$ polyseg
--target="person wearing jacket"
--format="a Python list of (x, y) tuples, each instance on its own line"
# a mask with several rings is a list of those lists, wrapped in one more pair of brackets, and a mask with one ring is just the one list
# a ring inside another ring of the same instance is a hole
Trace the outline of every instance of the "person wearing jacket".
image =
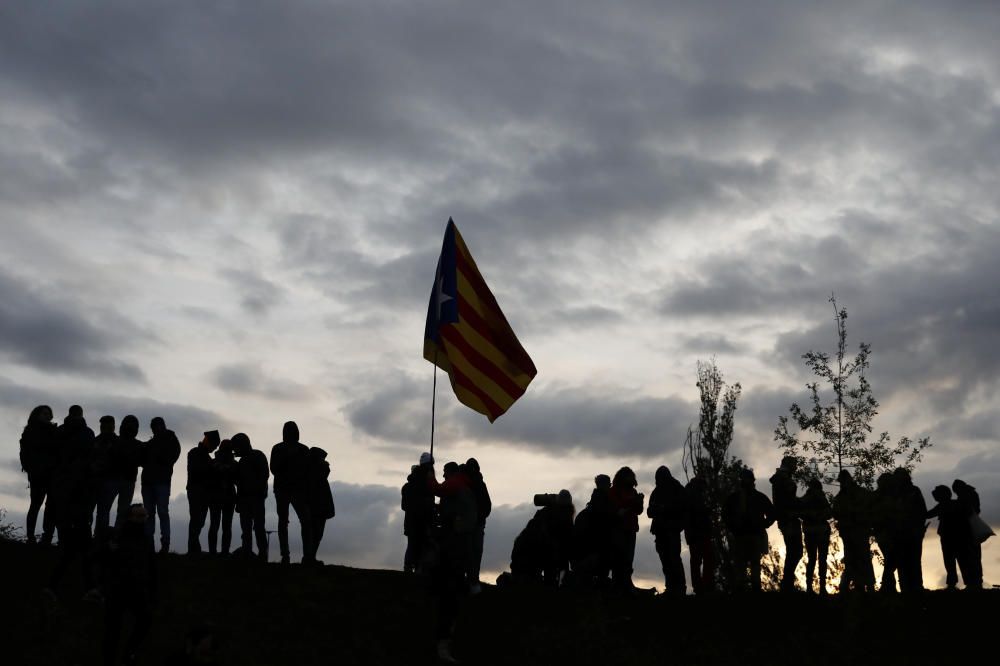
[(187, 454), (187, 482), (186, 489), (189, 507), (188, 555), (196, 555), (201, 553), (200, 535), (208, 514), (211, 495), (215, 481), (214, 464), (211, 454), (217, 449), (220, 443), (220, 436), (217, 430), (203, 432), (203, 439)]
[(209, 513), (208, 546), (210, 554), (216, 554), (219, 546), (219, 528), (222, 527), (221, 554), (229, 554), (232, 540), (232, 523), (236, 500), (237, 464), (233, 453), (231, 440), (221, 440), (212, 463), (212, 485), (209, 495)]
[(946, 573), (946, 584), (948, 589), (953, 590), (957, 588), (958, 574), (956, 567), (960, 569), (966, 589), (982, 589), (982, 581), (972, 561), (972, 545), (973, 541), (969, 519), (970, 514), (967, 506), (958, 500), (952, 498), (952, 491), (948, 486), (940, 485), (934, 488), (931, 495), (938, 503), (927, 514), (928, 518), (935, 517), (939, 518), (938, 531)]
[(134, 504), (127, 509), (126, 516), (107, 550), (103, 569), (105, 573), (104, 587), (106, 593), (104, 643), (104, 664), (108, 666), (119, 663), (119, 644), (126, 614), (131, 614), (134, 622), (125, 647), (125, 664), (137, 663), (137, 653), (151, 626), (157, 590), (156, 562), (152, 545), (145, 532), (146, 513), (142, 504)]
[(141, 494), (147, 514), (147, 534), (151, 540), (155, 532), (157, 515), (160, 523), (160, 553), (169, 552), (171, 534), (169, 514), (169, 503), (173, 468), (181, 453), (180, 443), (173, 431), (168, 429), (162, 417), (154, 417), (151, 421), (152, 438), (144, 445), (142, 455)]
[(802, 527), (799, 512), (797, 493), (797, 486), (794, 476), (798, 462), (793, 456), (785, 456), (770, 481), (772, 488), (772, 500), (775, 517), (785, 545), (784, 571), (780, 585), (781, 591), (793, 591), (795, 587), (795, 570), (803, 555), (802, 536)]
[(477, 517), (475, 528), (470, 536), (470, 552), (468, 556), (466, 571), (466, 577), (472, 593), (478, 593), (481, 589), (479, 579), (483, 551), (486, 519), (490, 515), (492, 506), (491, 499), (477, 460), (473, 458), (469, 458), (464, 467), (464, 472), (469, 478), (472, 492), (475, 500)]
[(312, 532), (312, 550), (303, 561), (321, 566), (323, 562), (317, 559), (317, 552), (325, 530), (326, 522), (335, 517), (335, 506), (329, 481), (331, 470), (327, 452), (320, 447), (310, 447), (309, 452), (309, 466), (307, 476), (307, 493), (311, 516), (313, 521)]
[(637, 531), (638, 533), (638, 516), (642, 514), (644, 506), (644, 495), (636, 491), (637, 482), (635, 474), (628, 466), (619, 469), (613, 477), (609, 497), (615, 510), (616, 518), (612, 535), (613, 562), (612, 567), (612, 582), (620, 587), (629, 590), (633, 589), (632, 577)]
[[(978, 516), (981, 511), (980, 498), (975, 488), (962, 480), (955, 480), (952, 485), (956, 500), (963, 509), (967, 516)], [(978, 587), (982, 586), (983, 571), (982, 566), (982, 543), (972, 537), (969, 558), (969, 564), (973, 580), (978, 582)]]
[(42, 522), (43, 528), (41, 543), (46, 544), (51, 543), (55, 529), (55, 512), (50, 510), (51, 499), (49, 498), (53, 476), (59, 460), (59, 443), (57, 426), (52, 422), (53, 416), (52, 409), (47, 405), (39, 405), (31, 411), (20, 439), (20, 462), (22, 470), (27, 474), (30, 488), (30, 503), (26, 518), (27, 543), (32, 544), (36, 542), (36, 528), (38, 512), (44, 507)]
[(893, 537), (897, 550), (897, 560), (900, 592), (924, 591), (922, 572), (922, 546), (927, 524), (926, 520), (927, 506), (922, 491), (913, 483), (910, 471), (900, 466), (893, 473), (895, 490), (899, 495), (899, 517), (893, 529)]
[(428, 477), (431, 470), (432, 457), (426, 452), (420, 455), (420, 464), (412, 466), (410, 474), (401, 490), (401, 508), (404, 512), (404, 534), (407, 538), (407, 545), (404, 555), (404, 572), (422, 572), (427, 545), (434, 522), (435, 512), (435, 503), (434, 496), (428, 486)]
[(267, 457), (263, 452), (253, 449), (248, 436), (243, 433), (238, 433), (231, 438), (233, 454), (239, 460), (236, 471), (237, 489), (236, 510), (240, 513), (241, 536), (241, 547), (239, 551), (241, 556), (249, 557), (253, 554), (252, 541), (256, 538), (259, 559), (266, 562), (268, 558), (268, 546), (265, 525), (265, 503), (268, 493), (268, 480), (270, 476)]
[(667, 594), (683, 596), (686, 592), (686, 582), (681, 557), (681, 534), (687, 521), (687, 511), (684, 486), (672, 476), (667, 466), (660, 466), (655, 472), (655, 487), (651, 494), (646, 514), (651, 520), (650, 532), (654, 535), (656, 551), (660, 559), (665, 579), (665, 590)]
[(94, 535), (99, 544), (105, 541), (110, 524), (110, 516), (111, 508), (118, 493), (118, 485), (111, 475), (111, 452), (118, 446), (118, 436), (115, 432), (115, 418), (110, 415), (104, 415), (99, 422), (99, 431), (94, 441), (94, 452), (92, 457), (90, 473), (92, 488), (92, 497), (96, 510)]
[(282, 441), (272, 447), (270, 459), (270, 470), (274, 478), (274, 493), (277, 506), (279, 544), (282, 564), (288, 564), (290, 560), (288, 540), (289, 508), (293, 508), (300, 524), (303, 553), (303, 561), (308, 562), (313, 551), (312, 534), (313, 522), (308, 500), (308, 488), (309, 447), (299, 441), (299, 430), (296, 422), (288, 421), (283, 426)]
[(757, 592), (761, 591), (761, 557), (768, 551), (768, 541), (766, 531), (775, 521), (773, 505), (770, 498), (755, 489), (755, 478), (752, 470), (744, 468), (740, 474), (740, 483), (738, 489), (728, 496), (723, 506), (722, 515), (723, 521), (731, 536), (735, 575), (742, 588), (746, 588), (748, 568), (750, 572), (749, 586), (752, 591)]
[(701, 477), (695, 476), (690, 480), (685, 488), (685, 497), (688, 519), (685, 528), (685, 539), (688, 544), (693, 591), (697, 594), (712, 592), (715, 588), (715, 559), (712, 538), (712, 513), (709, 505), (707, 485)]
[(114, 496), (111, 501), (117, 500), (117, 506), (115, 524), (116, 529), (130, 518), (143, 443), (138, 440), (139, 422), (135, 415), (127, 415), (120, 422), (118, 435), (109, 453), (109, 476), (114, 488)]
[(874, 573), (871, 560), (870, 543), (872, 520), (871, 512), (872, 500), (872, 493), (858, 484), (846, 469), (837, 474), (840, 490), (834, 499), (832, 510), (844, 547), (844, 568), (838, 590), (843, 593), (851, 589), (859, 591), (874, 591), (875, 587)]

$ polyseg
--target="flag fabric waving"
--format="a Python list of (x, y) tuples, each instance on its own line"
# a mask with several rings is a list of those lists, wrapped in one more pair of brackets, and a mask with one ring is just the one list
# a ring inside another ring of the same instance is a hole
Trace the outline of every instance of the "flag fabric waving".
[(448, 373), (454, 391), (459, 401), (493, 421), (507, 410), (522, 395), (537, 372), (531, 359), (522, 347), (478, 269), (454, 222), (449, 218), (429, 304), (425, 329), (424, 358)]

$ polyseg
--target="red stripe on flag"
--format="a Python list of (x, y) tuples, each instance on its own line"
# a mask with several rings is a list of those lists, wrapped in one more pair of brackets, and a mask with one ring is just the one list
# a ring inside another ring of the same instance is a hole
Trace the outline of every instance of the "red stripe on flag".
[(441, 335), (464, 355), (467, 361), (491, 380), (503, 391), (509, 396), (512, 402), (523, 394), (524, 390), (511, 380), (509, 376), (470, 344), (453, 325), (441, 326)]
[(459, 317), (491, 344), (515, 366), (519, 371), (532, 377), (536, 374), (535, 366), (512, 333), (508, 335), (504, 335), (493, 328), (481, 316), (474, 306), (464, 299), (460, 299), (458, 306)]
[(485, 392), (474, 383), (475, 382), (459, 370), (453, 365), (449, 375), (454, 382), (474, 395), (484, 404), (489, 412), (488, 416), (492, 422), (505, 411)]

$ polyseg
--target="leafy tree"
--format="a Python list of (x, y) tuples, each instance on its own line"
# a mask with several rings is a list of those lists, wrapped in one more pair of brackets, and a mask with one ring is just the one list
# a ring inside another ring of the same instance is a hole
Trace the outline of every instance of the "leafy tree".
[[(835, 296), (831, 296), (837, 333), (837, 350), (832, 360), (829, 354), (810, 350), (802, 356), (809, 368), (832, 391), (832, 401), (824, 403), (819, 380), (808, 384), (809, 402), (805, 409), (795, 402), (790, 408), (790, 417), (781, 415), (774, 437), (786, 454), (799, 460), (799, 475), (802, 480), (817, 476), (824, 484), (833, 484), (841, 470), (848, 468), (857, 483), (871, 489), (878, 474), (901, 466), (911, 470), (921, 458), (922, 451), (930, 445), (930, 438), (912, 439), (904, 437), (893, 443), (887, 431), (872, 439), (872, 421), (879, 412), (879, 403), (874, 396), (866, 375), (871, 349), (869, 344), (862, 342), (853, 358), (847, 354), (847, 309), (837, 307)], [(789, 428), (790, 420), (799, 431), (793, 433)]]
[(19, 539), (18, 535), (19, 529), (14, 525), (6, 520), (6, 512), (4, 509), (0, 509), (0, 540), (10, 541), (14, 541)]
[(714, 359), (708, 362), (699, 361), (697, 372), (701, 406), (697, 431), (689, 426), (684, 447), (683, 466), (686, 477), (697, 476), (705, 481), (707, 489), (707, 498), (712, 515), (712, 539), (716, 557), (716, 583), (721, 590), (729, 590), (732, 586), (732, 560), (727, 532), (722, 522), (722, 505), (727, 496), (738, 486), (740, 472), (744, 467), (743, 461), (730, 454), (729, 450), (732, 443), (735, 413), (742, 388), (740, 384), (727, 385)]

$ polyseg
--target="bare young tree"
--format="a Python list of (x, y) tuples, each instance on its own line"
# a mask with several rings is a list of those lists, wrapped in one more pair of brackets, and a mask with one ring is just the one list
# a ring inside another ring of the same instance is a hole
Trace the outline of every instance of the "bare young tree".
[(732, 561), (727, 532), (722, 521), (722, 505), (726, 497), (738, 487), (739, 474), (745, 465), (741, 460), (731, 455), (729, 451), (733, 436), (734, 418), (738, 400), (742, 389), (740, 384), (727, 385), (714, 359), (708, 362), (698, 361), (698, 386), (700, 393), (700, 406), (699, 422), (697, 430), (689, 426), (684, 447), (683, 466), (686, 478), (697, 476), (704, 480), (707, 488), (707, 498), (712, 517), (712, 539), (716, 563), (716, 583), (721, 590), (730, 590), (732, 578)]

